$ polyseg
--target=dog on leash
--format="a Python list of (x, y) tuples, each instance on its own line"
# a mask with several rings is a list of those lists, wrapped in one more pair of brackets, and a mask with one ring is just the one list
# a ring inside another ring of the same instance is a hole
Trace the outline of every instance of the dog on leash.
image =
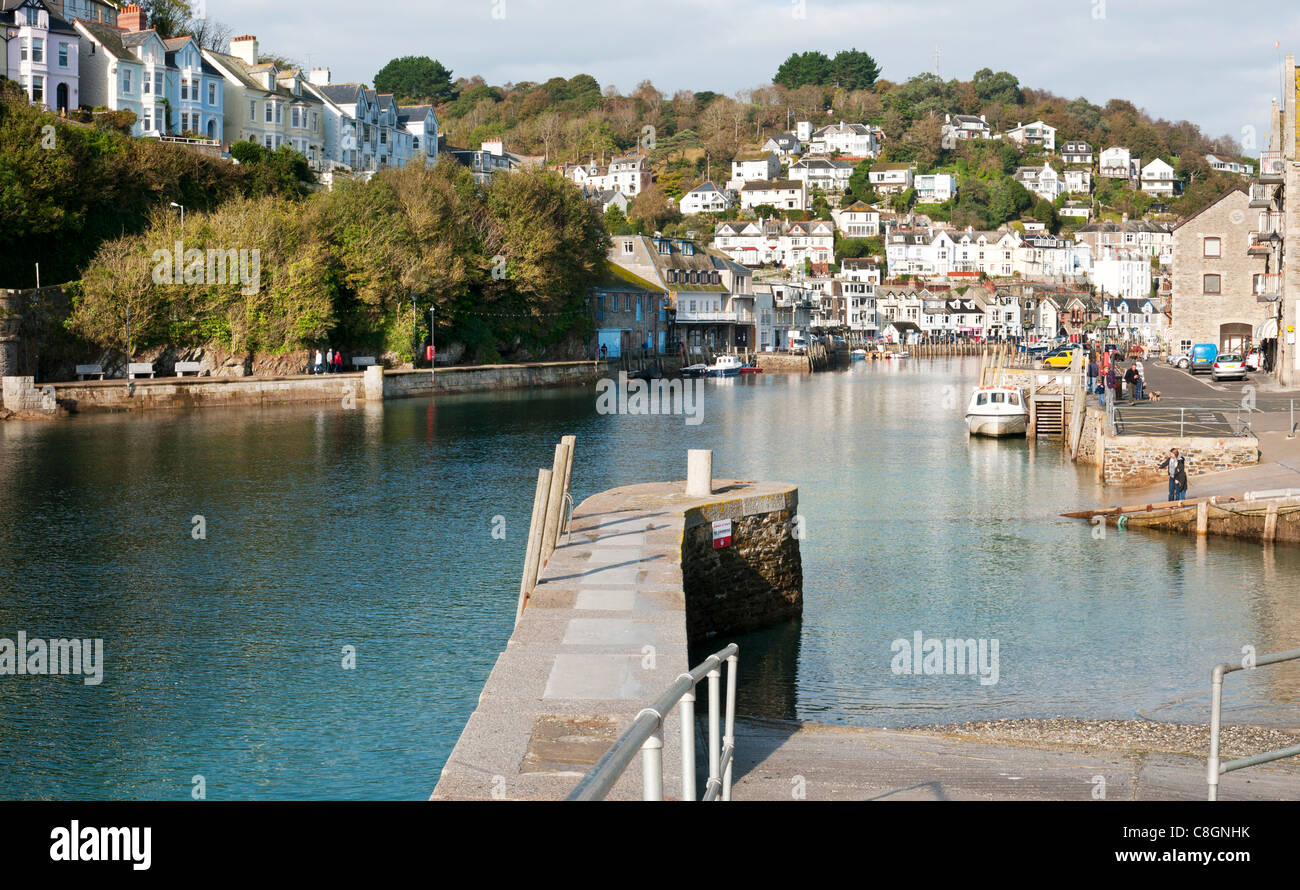
[(1150, 401), (1155, 402), (1159, 402), (1162, 394), (1158, 391), (1150, 391), (1148, 394)]

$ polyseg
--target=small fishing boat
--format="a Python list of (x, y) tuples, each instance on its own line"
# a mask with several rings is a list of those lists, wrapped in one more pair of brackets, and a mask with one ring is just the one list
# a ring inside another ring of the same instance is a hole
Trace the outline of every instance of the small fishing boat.
[(708, 366), (706, 373), (708, 377), (729, 377), (738, 376), (744, 366), (743, 362), (735, 355), (719, 355), (713, 364)]
[(756, 364), (749, 365), (742, 365), (739, 371), (740, 375), (744, 375), (759, 374), (763, 373), (763, 369)]
[(850, 352), (850, 361), (865, 361), (867, 357), (867, 351), (864, 349), (858, 348), (860, 349), (855, 349)]
[(965, 415), (970, 434), (991, 437), (1005, 437), (1022, 436), (1026, 434), (1029, 414), (1024, 392), (1019, 386), (978, 386), (973, 392)]
[(706, 376), (708, 369), (708, 365), (701, 363), (685, 366), (681, 369), (680, 374), (682, 378), (698, 378)]

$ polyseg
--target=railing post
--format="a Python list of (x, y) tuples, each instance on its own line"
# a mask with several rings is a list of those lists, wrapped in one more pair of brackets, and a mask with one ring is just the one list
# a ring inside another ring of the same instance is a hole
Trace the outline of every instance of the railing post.
[(662, 774), (663, 752), (663, 724), (662, 717), (656, 713), (658, 722), (654, 731), (641, 747), (643, 774), (643, 801), (663, 801)]
[(555, 446), (551, 482), (548, 497), (545, 522), (543, 528), (541, 552), (541, 564), (543, 565), (548, 561), (554, 550), (557, 542), (563, 509), (564, 482), (565, 470), (568, 460), (568, 447), (562, 443)]
[(709, 686), (709, 784), (713, 785), (721, 782), (720, 759), (720, 667), (714, 666), (707, 674)]
[(1214, 667), (1212, 674), (1212, 693), (1210, 735), (1210, 750), (1207, 767), (1208, 800), (1216, 802), (1220, 775), (1220, 733), (1223, 677), (1227, 665), (1221, 664)]
[[(679, 705), (679, 715), (681, 726), (682, 761), (681, 770), (682, 800), (687, 801), (694, 801), (696, 797), (695, 754), (695, 691), (693, 686), (682, 698)], [(689, 673), (681, 676), (689, 678)]]
[(734, 730), (735, 718), (736, 682), (738, 656), (734, 654), (727, 657), (727, 693), (725, 719), (725, 732), (723, 738), (723, 747), (731, 749), (731, 755), (729, 759), (722, 778), (722, 800), (727, 801), (731, 800), (731, 789), (734, 763), (735, 759), (735, 734)]

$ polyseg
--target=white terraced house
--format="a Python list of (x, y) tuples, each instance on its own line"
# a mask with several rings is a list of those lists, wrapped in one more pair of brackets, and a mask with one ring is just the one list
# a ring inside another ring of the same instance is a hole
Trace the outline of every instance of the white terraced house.
[(750, 267), (768, 264), (779, 264), (788, 269), (803, 265), (806, 260), (816, 263), (834, 263), (834, 224), (827, 220), (795, 222), (773, 219), (769, 220), (723, 222), (717, 226), (712, 244), (713, 248), (743, 266)]
[(808, 152), (812, 154), (842, 155), (860, 158), (873, 158), (879, 153), (879, 140), (876, 128), (863, 124), (841, 122), (813, 130), (808, 139), (802, 139)]
[(1047, 163), (1042, 168), (1030, 167), (1022, 167), (1017, 169), (1014, 178), (1029, 191), (1049, 201), (1053, 201), (1065, 191), (1065, 185), (1060, 175)]
[(1253, 165), (1236, 161), (1221, 159), (1214, 155), (1208, 153), (1205, 157), (1208, 165), (1214, 170), (1227, 173), (1231, 173), (1252, 178), (1255, 169)]
[(1062, 159), (1066, 165), (1085, 165), (1091, 167), (1094, 157), (1092, 145), (1084, 141), (1067, 141), (1063, 146), (1061, 150)]
[(738, 190), (747, 182), (756, 181), (770, 181), (778, 178), (781, 170), (781, 165), (777, 154), (769, 149), (738, 154), (733, 160), (731, 167), (731, 178), (727, 184), (727, 189)]
[(80, 37), (75, 28), (39, 0), (0, 0), (0, 32), (6, 36), (6, 76), (20, 85), (31, 103), (52, 110), (77, 109), (80, 103), (79, 64)]
[(303, 73), (299, 69), (282, 70), (273, 64), (260, 62), (258, 42), (255, 36), (244, 35), (230, 40), (231, 54), (203, 51), (204, 58), (222, 77), (225, 139), (229, 142), (253, 141), (273, 151), (286, 144), (304, 156), (313, 169), (324, 170), (324, 115), (322, 101), (310, 91)]
[(1158, 256), (1162, 265), (1172, 262), (1173, 234), (1169, 225), (1142, 220), (1130, 221), (1125, 214), (1121, 223), (1100, 221), (1087, 224), (1075, 232), (1075, 240), (1089, 242), (1094, 256), (1099, 256), (1105, 249), (1126, 250), (1141, 250), (1146, 257)]
[(344, 166), (356, 173), (368, 175), (386, 166), (399, 165), (395, 150), (401, 145), (394, 135), (397, 129), (396, 107), (390, 97), (382, 98), (374, 91), (359, 83), (332, 84), (330, 70), (326, 68), (317, 68), (310, 73), (305, 87), (323, 103), (324, 131), (324, 152), (327, 164)]
[(1141, 190), (1150, 194), (1162, 196), (1172, 196), (1178, 193), (1180, 184), (1176, 177), (1174, 168), (1162, 159), (1156, 158), (1142, 168), (1140, 186)]
[(1139, 173), (1139, 164), (1137, 159), (1132, 158), (1128, 149), (1121, 147), (1111, 147), (1103, 150), (1099, 157), (1099, 175), (1103, 178), (1114, 178), (1128, 180), (1137, 180)]
[(1015, 250), (1013, 272), (1028, 278), (1073, 278), (1089, 275), (1092, 265), (1092, 251), (1089, 244), (1055, 236), (1045, 232), (1026, 233)]
[(788, 158), (801, 152), (802, 148), (800, 141), (793, 134), (784, 133), (771, 136), (762, 146), (763, 150), (774, 152), (781, 158)]
[(871, 185), (878, 194), (884, 195), (904, 192), (913, 185), (913, 169), (909, 163), (886, 163), (873, 165), (870, 170), (868, 176)]
[(981, 273), (989, 277), (1010, 277), (1015, 270), (1015, 253), (1020, 243), (1019, 235), (1009, 230), (992, 231), (903, 228), (890, 228), (885, 237), (887, 263), (890, 275), (970, 276), (976, 277)]
[(412, 160), (423, 157), (426, 168), (436, 164), (438, 157), (439, 125), (434, 108), (430, 105), (398, 106), (398, 125), (408, 133), (411, 140), (410, 147), (410, 156)]
[(837, 228), (846, 238), (865, 238), (879, 236), (881, 229), (881, 216), (879, 211), (862, 201), (856, 201), (846, 207), (832, 209), (831, 214)]
[(913, 184), (916, 194), (915, 199), (917, 203), (942, 203), (956, 196), (957, 192), (957, 186), (955, 177), (948, 174), (924, 174), (914, 176)]
[(617, 191), (633, 198), (647, 188), (653, 180), (645, 155), (629, 155), (612, 159), (608, 166), (594, 164), (565, 166), (561, 171), (565, 177), (570, 179), (582, 188), (584, 194), (588, 195), (608, 191)]
[(742, 209), (750, 209), (765, 205), (778, 209), (806, 210), (808, 205), (807, 189), (805, 183), (799, 180), (747, 181), (740, 191), (740, 205)]
[(1088, 194), (1092, 192), (1092, 171), (1090, 167), (1071, 167), (1065, 171), (1063, 180), (1065, 192), (1075, 194), (1079, 193)]
[(1040, 120), (1027, 125), (1021, 124), (1005, 133), (1005, 137), (1022, 145), (1039, 146), (1048, 151), (1055, 151), (1057, 129)]
[(838, 161), (818, 156), (807, 156), (789, 165), (788, 178), (805, 182), (810, 190), (816, 188), (833, 192), (843, 192), (847, 187), (856, 165), (847, 161)]
[(171, 103), (171, 131), (180, 135), (192, 135), (209, 140), (224, 141), (224, 80), (220, 72), (204, 59), (198, 43), (191, 37), (166, 39), (169, 79), (166, 84), (166, 94), (174, 98)]
[(976, 116), (960, 114), (956, 115), (946, 114), (944, 127), (942, 132), (945, 137), (950, 136), (955, 139), (969, 140), (974, 139), (992, 139), (992, 130), (984, 115)]
[(736, 200), (733, 192), (719, 188), (713, 181), (707, 181), (685, 194), (680, 201), (680, 210), (683, 215), (693, 215), (708, 213), (724, 212), (736, 204)]
[(1143, 300), (1150, 295), (1152, 276), (1149, 256), (1139, 250), (1118, 250), (1108, 247), (1094, 260), (1090, 278), (1100, 292), (1109, 296)]
[(136, 4), (130, 4), (118, 15), (118, 27), (80, 21), (73, 22), (81, 39), (79, 65), (81, 104), (85, 106), (100, 106), (113, 110), (129, 110), (136, 114), (137, 120), (131, 131), (134, 136), (158, 136), (170, 131), (165, 108), (173, 102), (167, 91), (168, 81), (175, 83), (176, 71), (167, 66), (167, 47), (156, 31), (146, 28), (146, 15)]

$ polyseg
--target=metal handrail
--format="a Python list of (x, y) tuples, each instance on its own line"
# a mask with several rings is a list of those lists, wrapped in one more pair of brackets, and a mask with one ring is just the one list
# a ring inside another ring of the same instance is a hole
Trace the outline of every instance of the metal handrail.
[[(695, 764), (694, 711), (696, 686), (707, 677), (709, 684), (709, 774), (703, 800), (730, 800), (733, 770), (736, 673), (739, 646), (731, 644), (708, 658), (693, 670), (678, 676), (672, 685), (650, 706), (639, 712), (631, 725), (593, 766), (566, 798), (570, 800), (602, 800), (619, 780), (639, 750), (642, 755), (643, 781), (643, 800), (660, 802), (663, 798), (663, 727), (665, 716), (675, 706), (679, 707), (681, 727), (682, 759), (682, 800), (694, 800), (696, 795)], [(720, 733), (720, 692), (721, 667), (723, 660), (728, 663), (725, 734)]]
[[(1226, 673), (1247, 669), (1246, 665), (1223, 663), (1215, 666), (1212, 671), (1212, 692), (1210, 735), (1210, 749), (1207, 766), (1208, 800), (1215, 802), (1218, 798), (1219, 777), (1225, 773), (1264, 763), (1300, 755), (1300, 745), (1249, 756), (1224, 763), (1219, 760), (1223, 680)], [(1251, 668), (1300, 659), (1300, 649), (1296, 649), (1259, 657), (1255, 660)]]

